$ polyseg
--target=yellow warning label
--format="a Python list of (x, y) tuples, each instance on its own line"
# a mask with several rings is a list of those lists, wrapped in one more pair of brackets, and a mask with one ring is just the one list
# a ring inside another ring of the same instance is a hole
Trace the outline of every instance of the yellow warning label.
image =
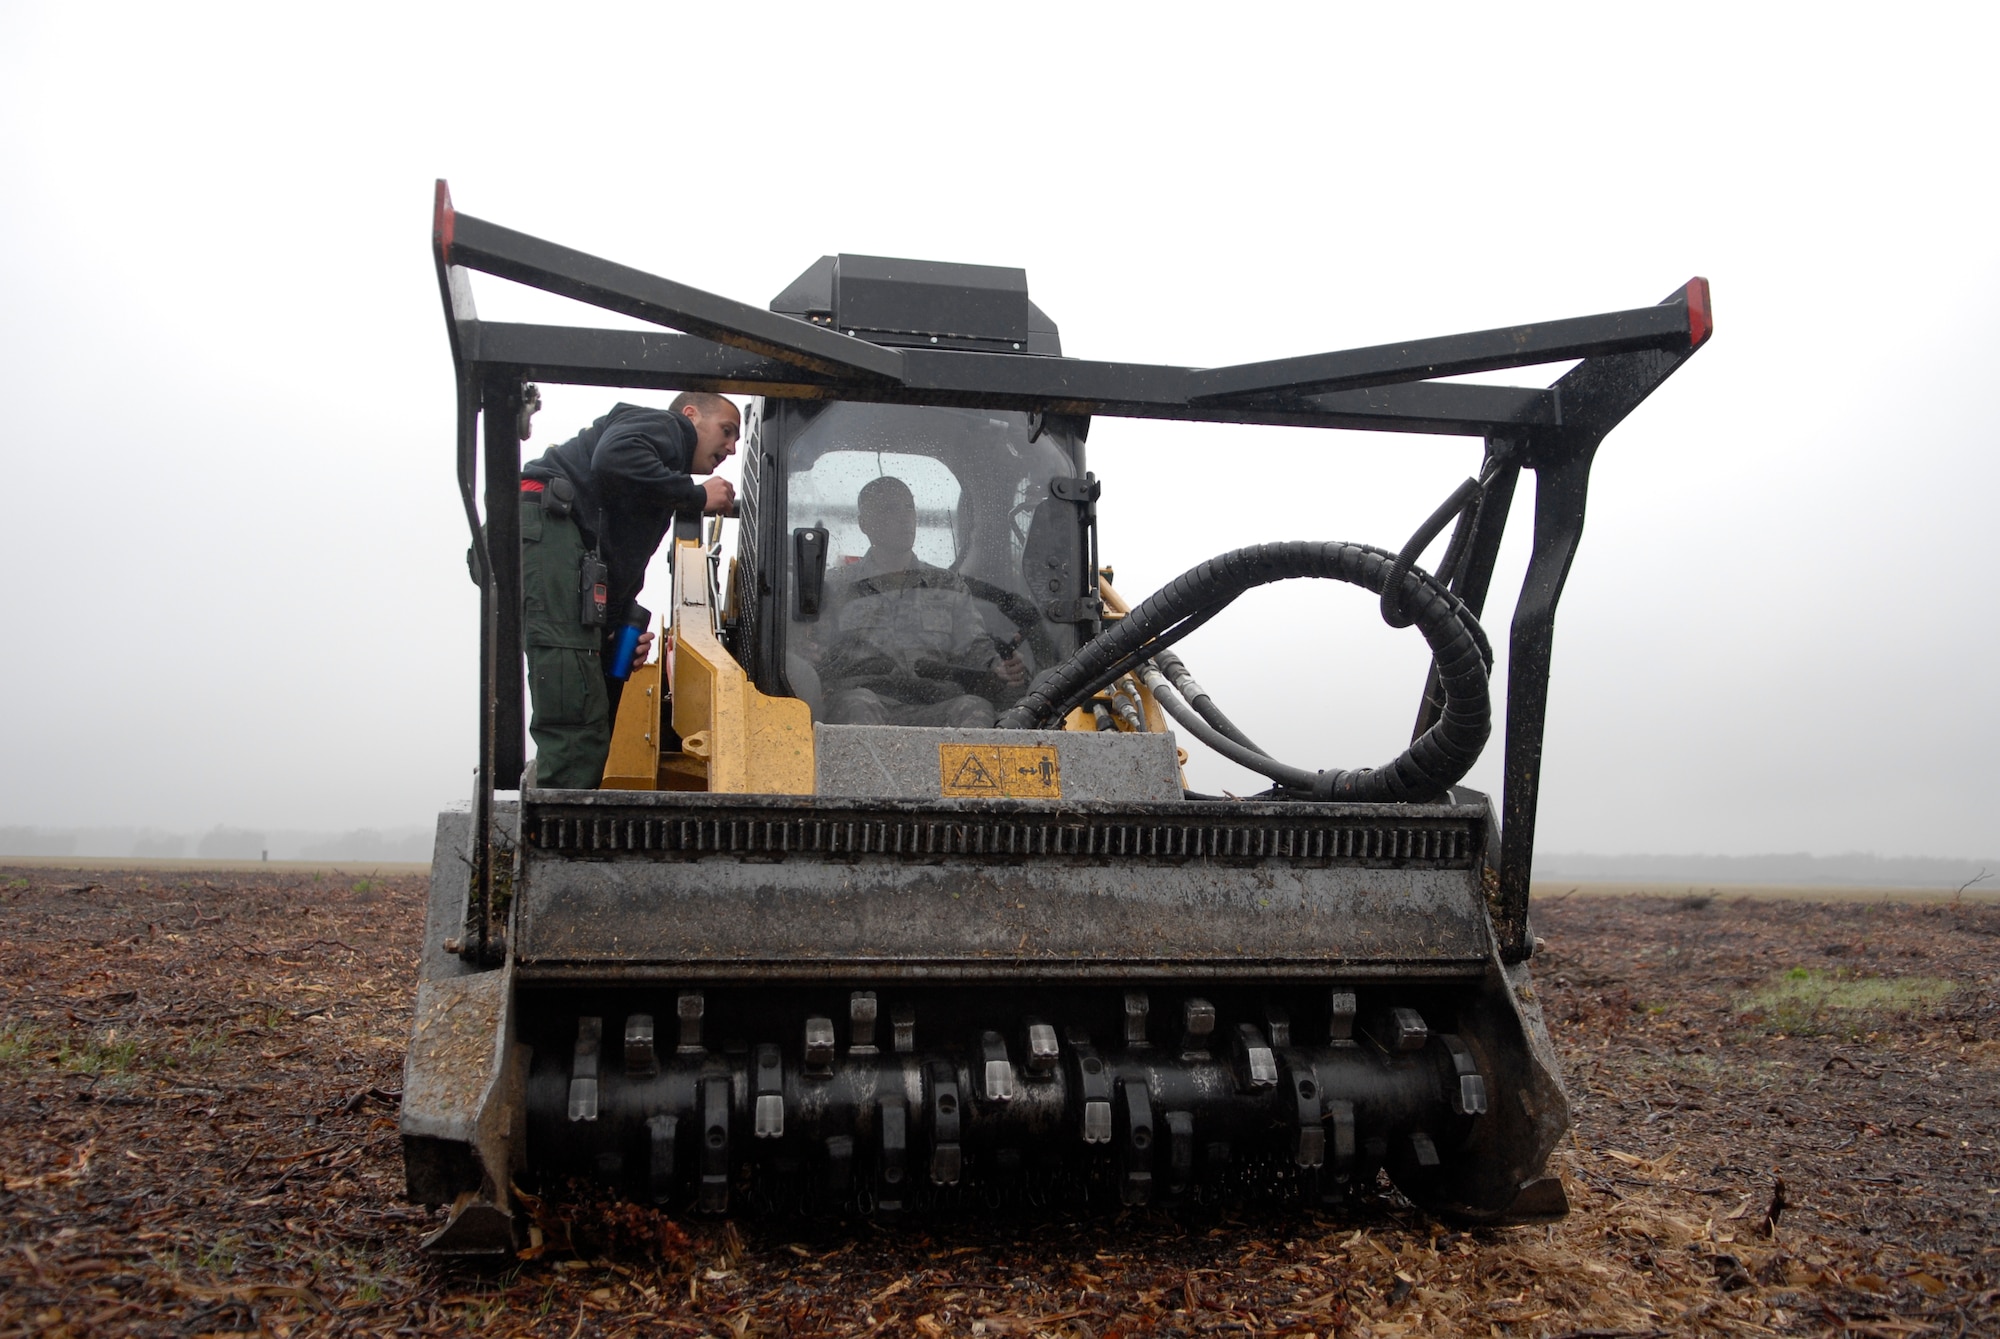
[(946, 797), (1020, 798), (1055, 799), (1062, 797), (1056, 749), (1052, 746), (1019, 746), (942, 743), (938, 744), (942, 793)]

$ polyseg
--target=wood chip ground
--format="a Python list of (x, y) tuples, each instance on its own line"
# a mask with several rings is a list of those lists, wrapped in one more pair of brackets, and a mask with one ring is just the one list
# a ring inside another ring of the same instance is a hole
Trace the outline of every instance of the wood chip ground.
[(1994, 905), (1581, 896), (1539, 901), (1537, 981), (1577, 1108), (1574, 1134), (1556, 1157), (1575, 1211), (1557, 1226), (1462, 1233), (1425, 1219), (1388, 1193), (1345, 1216), (1270, 1213), (988, 1220), (908, 1227), (669, 1223), (641, 1209), (575, 1234), (619, 1249), (545, 1253), (502, 1269), (440, 1268), (415, 1253), (435, 1214), (403, 1203), (395, 1118), (424, 888), (416, 876), (0, 870), (0, 1335), (922, 1335), (1644, 1336), (1689, 1334), (2000, 1335), (2000, 908)]

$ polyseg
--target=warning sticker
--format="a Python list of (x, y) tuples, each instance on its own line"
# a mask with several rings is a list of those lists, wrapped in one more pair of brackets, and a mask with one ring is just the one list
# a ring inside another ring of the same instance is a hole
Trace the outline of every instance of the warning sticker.
[(1052, 746), (1024, 746), (942, 743), (938, 744), (942, 795), (949, 797), (1020, 798), (1055, 799), (1062, 797), (1056, 749)]

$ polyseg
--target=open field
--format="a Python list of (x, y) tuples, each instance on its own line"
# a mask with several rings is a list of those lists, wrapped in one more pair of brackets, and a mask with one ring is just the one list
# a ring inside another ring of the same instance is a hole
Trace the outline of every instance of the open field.
[(1532, 893), (1539, 904), (1547, 905), (1569, 896), (1662, 898), (1669, 899), (1702, 898), (1732, 902), (1743, 900), (1800, 900), (1826, 903), (1895, 902), (2000, 903), (2000, 887), (1988, 882), (1961, 891), (1945, 888), (1876, 887), (1820, 884), (1715, 884), (1696, 881), (1636, 883), (1538, 880)]
[(224, 860), (196, 858), (42, 856), (38, 857), (0, 856), (0, 867), (15, 868), (19, 872), (124, 872), (165, 876), (180, 875), (263, 873), (278, 875), (345, 873), (359, 875), (429, 875), (429, 862), (362, 860)]
[[(1611, 882), (1607, 881), (1541, 880), (1533, 886), (1536, 898), (1551, 899), (1568, 895), (1751, 898), (1787, 898), (1821, 901), (2000, 901), (2000, 882), (1983, 881), (1962, 891), (1941, 887), (1872, 886), (1825, 884), (1721, 884), (1697, 881)], [(428, 875), (429, 862), (352, 859), (255, 861), (133, 856), (0, 856), (0, 867), (51, 872), (125, 872), (137, 874), (267, 873), (277, 875), (349, 874), (363, 876)]]
[(2000, 904), (1965, 901), (1567, 894), (1538, 901), (1538, 983), (1578, 1110), (1575, 1135), (1558, 1156), (1576, 1211), (1555, 1227), (1455, 1233), (1384, 1195), (1351, 1217), (1127, 1214), (1113, 1220), (969, 1221), (894, 1228), (835, 1223), (810, 1233), (751, 1222), (670, 1224), (633, 1211), (614, 1258), (556, 1250), (499, 1272), (436, 1268), (413, 1254), (433, 1215), (402, 1203), (394, 1117), (422, 906), (421, 878), (278, 869), (0, 869), (0, 1334), (608, 1334), (1365, 1335), (2000, 1334)]

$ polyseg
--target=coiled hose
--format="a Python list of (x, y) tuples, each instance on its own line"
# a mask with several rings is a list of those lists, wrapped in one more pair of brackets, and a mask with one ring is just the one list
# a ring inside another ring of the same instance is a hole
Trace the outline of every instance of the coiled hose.
[[(1251, 588), (1297, 577), (1341, 580), (1382, 595), (1396, 576), (1395, 612), (1408, 615), (1432, 649), (1445, 702), (1439, 720), (1394, 760), (1380, 768), (1310, 772), (1271, 760), (1214, 708), (1181, 721), (1218, 751), (1274, 779), (1285, 789), (1322, 800), (1411, 802), (1436, 798), (1463, 777), (1477, 759), (1492, 730), (1488, 680), (1493, 654), (1478, 621), (1460, 599), (1427, 573), (1381, 548), (1338, 542), (1293, 541), (1252, 546), (1213, 558), (1181, 575), (1132, 610), (1124, 619), (1043, 676), (995, 723), (1004, 728), (1048, 728), (1124, 674), (1155, 661), (1149, 682), (1164, 681), (1157, 662), (1168, 648)], [(1183, 706), (1171, 689), (1161, 705)], [(1176, 657), (1170, 663), (1192, 684)]]

